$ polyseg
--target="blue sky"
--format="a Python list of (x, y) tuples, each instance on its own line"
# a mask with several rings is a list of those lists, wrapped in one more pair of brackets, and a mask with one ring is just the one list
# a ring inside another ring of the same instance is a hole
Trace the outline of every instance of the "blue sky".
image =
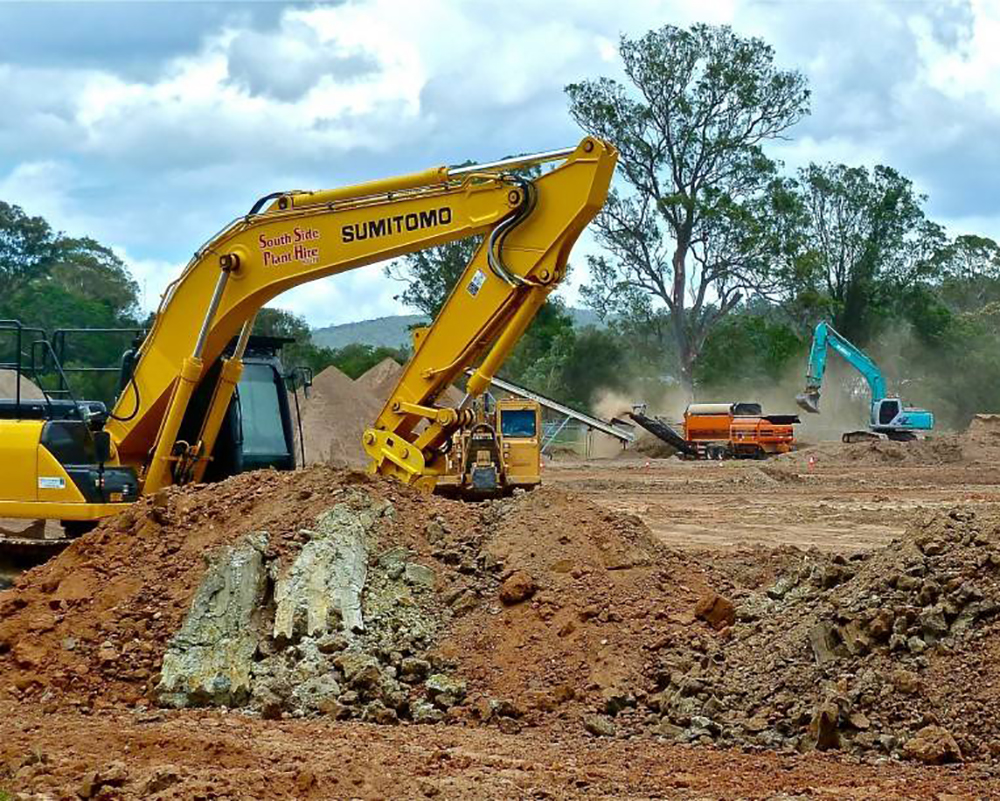
[[(602, 0), (351, 0), (341, 3), (0, 3), (0, 197), (74, 235), (89, 234), (118, 250), (144, 288), (147, 307), (205, 239), (267, 192), (323, 188), (469, 159), (483, 160), (575, 143), (580, 134), (569, 118), (562, 87), (581, 78), (619, 74), (615, 48), (619, 34), (637, 35), (661, 24), (730, 23), (741, 33), (762, 36), (775, 47), (780, 64), (804, 71), (813, 89), (812, 116), (770, 151), (792, 168), (814, 161), (893, 165), (929, 196), (928, 212), (955, 233), (976, 232), (1000, 238), (1000, 148), (1000, 3), (990, 0), (637, 0), (615, 4)], [(401, 289), (374, 266), (294, 290), (275, 301), (320, 326), (406, 311), (391, 298)], [(563, 294), (572, 302), (585, 275), (579, 270)], [(593, 243), (584, 239), (574, 260), (578, 265)]]

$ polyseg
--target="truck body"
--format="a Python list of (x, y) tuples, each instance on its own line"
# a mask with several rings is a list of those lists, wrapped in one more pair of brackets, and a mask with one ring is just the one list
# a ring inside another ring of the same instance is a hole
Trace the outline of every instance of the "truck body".
[(687, 406), (684, 415), (683, 432), (686, 441), (701, 446), (708, 458), (759, 458), (769, 455), (789, 452), (794, 444), (794, 425), (799, 419), (793, 415), (764, 415), (760, 405), (755, 403), (698, 403)]
[(437, 488), (442, 494), (459, 494), (467, 496), (509, 494), (515, 489), (530, 489), (541, 483), (541, 406), (533, 400), (520, 398), (503, 398), (491, 404), (487, 395), (474, 405), (472, 422), (453, 434), (451, 448), (447, 455), (445, 472), (438, 477)]
[(794, 445), (794, 425), (800, 421), (796, 415), (764, 415), (758, 403), (695, 403), (686, 407), (681, 432), (677, 431), (661, 419), (648, 417), (643, 404), (636, 405), (628, 416), (641, 426), (674, 448), (683, 457), (693, 459), (760, 458), (790, 451)]

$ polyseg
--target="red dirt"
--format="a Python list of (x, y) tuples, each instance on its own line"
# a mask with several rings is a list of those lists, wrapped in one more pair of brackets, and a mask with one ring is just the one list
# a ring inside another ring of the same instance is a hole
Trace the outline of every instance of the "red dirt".
[[(639, 709), (618, 715), (616, 737), (589, 737), (580, 721), (616, 692), (647, 692), (650, 663), (673, 642), (723, 644), (734, 629), (716, 632), (692, 615), (698, 599), (710, 588), (736, 601), (769, 586), (804, 558), (794, 547), (714, 548), (694, 527), (720, 535), (738, 529), (737, 542), (812, 544), (835, 517), (854, 538), (830, 550), (870, 549), (894, 536), (929, 508), (960, 503), (980, 509), (1000, 506), (997, 470), (963, 461), (955, 463), (886, 465), (829, 460), (812, 469), (794, 462), (704, 464), (618, 460), (590, 465), (550, 466), (540, 491), (506, 501), (472, 505), (430, 497), (364, 475), (320, 467), (293, 474), (264, 473), (241, 476), (215, 486), (166, 491), (78, 541), (55, 560), (22, 576), (15, 588), (0, 595), (0, 789), (72, 798), (90, 771), (114, 775), (124, 763), (123, 785), (101, 789), (102, 797), (147, 797), (165, 781), (160, 797), (605, 797), (764, 798), (780, 793), (855, 798), (978, 798), (998, 795), (994, 763), (932, 768), (844, 756), (752, 754), (712, 746), (667, 744), (651, 735)], [(386, 726), (318, 720), (263, 721), (237, 712), (151, 710), (151, 693), (168, 639), (176, 632), (205, 569), (205, 554), (251, 531), (267, 530), (276, 551), (296, 547), (296, 536), (348, 485), (356, 485), (397, 507), (385, 544), (405, 545), (436, 571), (441, 596), (470, 599), (439, 639), (437, 650), (469, 684), (469, 699), (443, 726)], [(964, 716), (970, 725), (996, 706), (992, 662), (998, 625), (990, 622), (954, 652), (933, 657), (925, 675), (926, 699), (949, 697), (952, 714)], [(508, 606), (500, 602), (499, 585), (513, 571), (524, 571), (538, 588), (527, 600)], [(511, 701), (520, 718), (483, 723), (493, 699)], [(492, 573), (475, 566), (481, 557), (502, 562)]]

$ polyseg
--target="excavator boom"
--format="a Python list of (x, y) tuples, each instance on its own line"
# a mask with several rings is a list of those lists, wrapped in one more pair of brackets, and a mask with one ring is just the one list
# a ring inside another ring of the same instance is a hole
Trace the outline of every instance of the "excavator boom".
[[(282, 292), (308, 282), (462, 238), (481, 235), (484, 241), (432, 325), (419, 337), (414, 356), (364, 442), (375, 470), (427, 488), (433, 485), (447, 439), (463, 419), (460, 410), (435, 407), (436, 396), (469, 366), (478, 370), (468, 382), (469, 395), (480, 394), (565, 272), (571, 246), (605, 201), (618, 154), (611, 145), (588, 136), (575, 148), (457, 169), (441, 168), (334, 190), (278, 193), (267, 197), (205, 244), (165, 293), (152, 328), (138, 352), (134, 371), (105, 428), (111, 438), (114, 464), (135, 467), (142, 493), (203, 477), (221, 421), (241, 374), (241, 358), (258, 309)], [(557, 161), (562, 162), (532, 182), (509, 172), (513, 167)], [(202, 385), (234, 337), (237, 343), (232, 358), (222, 359), (209, 392)], [(191, 404), (198, 388), (207, 401)]]
[[(604, 204), (618, 156), (613, 146), (589, 136), (573, 148), (455, 169), (444, 167), (343, 188), (313, 192), (284, 192), (267, 196), (209, 240), (165, 292), (152, 327), (134, 357), (126, 386), (102, 430), (91, 433), (88, 422), (11, 421), (0, 437), (0, 451), (18, 475), (35, 466), (23, 479), (5, 481), (1, 466), (0, 516), (94, 520), (115, 513), (137, 497), (170, 485), (204, 480), (216, 441), (242, 372), (242, 359), (258, 309), (282, 292), (315, 280), (466, 237), (483, 236), (481, 245), (434, 322), (416, 337), (415, 352), (377, 420), (363, 437), (373, 470), (428, 490), (444, 472), (452, 435), (471, 422), (469, 410), (436, 406), (443, 389), (472, 367), (466, 390), (472, 398), (481, 394), (564, 273), (573, 243)], [(60, 427), (71, 429), (80, 444), (55, 456), (46, 443)], [(536, 180), (526, 180), (511, 169), (557, 161)], [(122, 491), (106, 491), (111, 478), (123, 486)]]

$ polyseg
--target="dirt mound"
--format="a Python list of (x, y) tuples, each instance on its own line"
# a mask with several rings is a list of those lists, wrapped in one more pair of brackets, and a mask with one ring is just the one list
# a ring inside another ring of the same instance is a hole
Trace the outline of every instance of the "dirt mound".
[(375, 422), (383, 403), (335, 367), (331, 365), (315, 377), (309, 399), (300, 401), (307, 464), (328, 464), (336, 466), (362, 467), (369, 462), (362, 445), (362, 433)]
[(959, 509), (928, 517), (910, 528), (905, 538), (875, 552), (846, 558), (798, 552), (798, 562), (781, 569), (772, 585), (755, 590), (731, 588), (736, 622), (721, 638), (695, 628), (672, 640), (649, 663), (646, 708), (660, 717), (657, 732), (674, 739), (805, 751), (815, 748), (915, 758), (925, 761), (991, 760), (999, 756), (995, 744), (1000, 741), (1000, 670), (994, 657), (1000, 652), (1000, 624), (994, 618), (1000, 610), (1000, 517), (977, 517), (974, 513)]
[[(637, 518), (608, 513), (555, 488), (476, 506), (428, 496), (364, 474), (315, 468), (295, 474), (253, 473), (207, 487), (167, 490), (102, 525), (45, 565), (22, 575), (0, 598), (0, 686), (22, 702), (42, 700), (85, 709), (155, 703), (172, 706), (221, 705), (243, 707), (267, 717), (314, 714), (388, 722), (472, 718), (511, 729), (558, 711), (597, 709), (641, 679), (647, 651), (676, 624), (671, 618), (692, 605), (703, 585), (697, 574), (685, 574), (679, 558), (657, 544)], [(364, 547), (350, 556), (351, 541)]]
[(368, 393), (380, 403), (384, 404), (398, 381), (404, 368), (391, 357), (387, 357), (367, 371), (354, 382), (359, 388)]
[(958, 464), (966, 460), (961, 439), (953, 435), (935, 435), (926, 439), (909, 442), (898, 442), (887, 440), (853, 443), (825, 442), (803, 448), (775, 457), (775, 463), (805, 465), (812, 459), (815, 466), (844, 467), (855, 465), (879, 465), (920, 466)]
[(631, 450), (639, 454), (652, 458), (670, 458), (677, 455), (677, 451), (667, 443), (655, 436), (647, 432), (640, 432), (631, 446)]
[[(0, 369), (0, 398), (15, 398), (17, 390), (17, 376), (14, 370)], [(20, 380), (20, 390), (21, 398), (27, 400), (39, 400), (44, 398), (42, 391), (29, 379), (23, 375)]]
[(1000, 415), (994, 414), (979, 414), (974, 417), (967, 429), (961, 436), (963, 452), (970, 461), (996, 463), (1000, 457)]

